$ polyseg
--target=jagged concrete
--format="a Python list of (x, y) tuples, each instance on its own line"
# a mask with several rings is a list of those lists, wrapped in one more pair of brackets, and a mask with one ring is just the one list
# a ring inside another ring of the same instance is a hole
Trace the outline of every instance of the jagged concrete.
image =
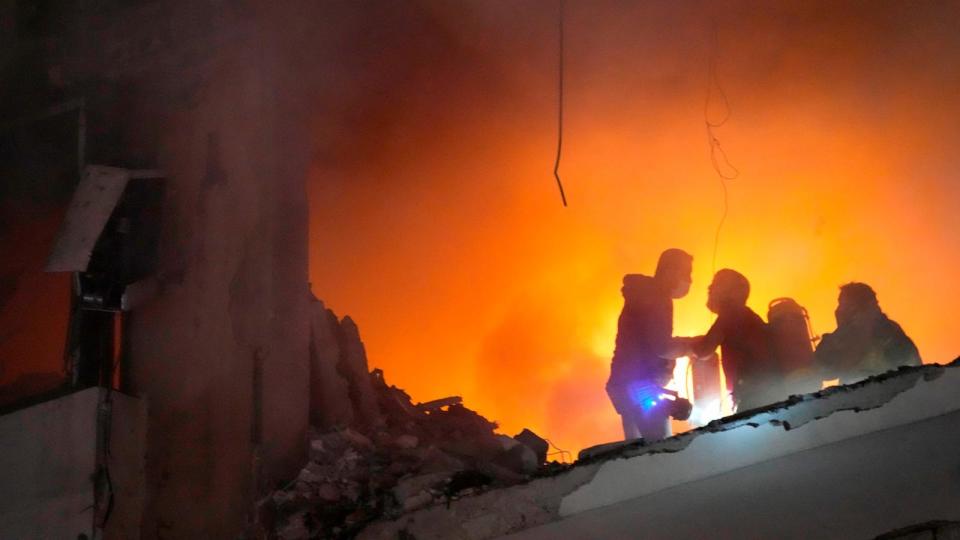
[(349, 386), (347, 380), (342, 377), (338, 371), (341, 354), (338, 336), (340, 330), (337, 316), (318, 299), (312, 297), (311, 309), (310, 375), (311, 381), (311, 424), (321, 429), (329, 429), (351, 425), (354, 419), (354, 413), (349, 394)]
[(345, 316), (340, 322), (338, 335), (339, 341), (340, 360), (338, 366), (338, 373), (345, 378), (348, 384), (350, 400), (353, 405), (355, 420), (365, 426), (376, 426), (382, 422), (370, 376), (366, 352), (356, 324), (349, 316)]
[(949, 366), (932, 365), (904, 368), (857, 383), (790, 398), (783, 402), (723, 419), (697, 430), (651, 444), (634, 441), (607, 444), (585, 450), (575, 466), (550, 478), (541, 478), (519, 486), (492, 491), (411, 513), (397, 520), (373, 524), (362, 533), (361, 538), (396, 538), (408, 533), (417, 539), (444, 538), (493, 538), (556, 521), (594, 509), (604, 507), (826, 445), (960, 411), (960, 364), (956, 361)]
[(397, 520), (376, 523), (366, 528), (357, 538), (363, 539), (394, 540), (398, 538), (415, 538), (419, 540), (471, 539), (494, 538), (510, 532), (551, 522), (557, 519), (559, 507), (563, 496), (590, 480), (596, 473), (597, 465), (581, 466), (555, 477), (538, 479), (525, 484), (505, 489), (489, 491), (479, 495), (454, 501), (447, 505), (436, 505), (404, 516)]
[(580, 451), (579, 460), (583, 462), (616, 457), (626, 458), (649, 453), (676, 452), (685, 449), (695, 438), (708, 433), (717, 433), (748, 426), (755, 428), (767, 423), (789, 430), (842, 411), (862, 411), (880, 407), (902, 392), (913, 387), (922, 376), (926, 380), (934, 380), (943, 373), (944, 366), (931, 365), (918, 368), (907, 367), (845, 386), (836, 386), (806, 395), (797, 395), (765, 407), (742, 412), (712, 422), (706, 426), (660, 441), (647, 443), (641, 439), (603, 444)]

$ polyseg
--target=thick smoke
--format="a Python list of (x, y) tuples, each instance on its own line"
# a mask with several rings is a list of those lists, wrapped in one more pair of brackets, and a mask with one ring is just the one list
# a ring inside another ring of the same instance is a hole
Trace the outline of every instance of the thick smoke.
[(317, 58), (315, 76), (325, 80), (314, 130), (318, 148), (311, 178), (311, 276), (314, 293), (358, 321), (374, 365), (385, 369), (389, 379), (423, 400), (459, 393), (511, 433), (526, 425), (573, 449), (617, 436), (616, 418), (603, 393), (619, 306), (619, 279), (626, 272), (651, 272), (659, 250), (676, 245), (695, 254), (694, 291), (677, 305), (677, 332), (702, 333), (713, 319), (704, 306), (711, 270), (714, 233), (722, 211), (722, 191), (709, 159), (704, 119), (708, 58), (716, 54), (719, 79), (731, 106), (730, 121), (716, 133), (742, 176), (730, 182), (730, 214), (720, 238), (717, 266), (737, 268), (753, 282), (752, 306), (763, 315), (771, 298), (791, 295), (810, 309), (816, 331), (831, 331), (838, 285), (855, 279), (873, 284), (886, 311), (915, 338), (926, 361), (949, 361), (960, 349), (954, 337), (960, 329), (943, 300), (960, 297), (953, 270), (960, 262), (957, 160), (960, 66), (960, 39), (951, 26), (960, 9), (947, 4), (768, 2), (686, 3), (566, 2), (566, 111), (562, 173), (571, 207), (563, 209), (551, 174), (556, 132), (557, 2), (442, 2), (333, 4), (321, 26), (337, 36)]

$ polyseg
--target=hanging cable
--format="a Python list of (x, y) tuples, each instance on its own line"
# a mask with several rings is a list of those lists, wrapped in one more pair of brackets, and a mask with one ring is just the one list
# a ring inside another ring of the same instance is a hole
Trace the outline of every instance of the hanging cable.
[(559, 173), (560, 162), (562, 150), (563, 132), (564, 79), (564, 0), (559, 0), (558, 32), (559, 46), (558, 71), (558, 124), (557, 147), (555, 162), (553, 170), (553, 174), (556, 180), (563, 206), (566, 207), (567, 203), (564, 190)]
[[(728, 188), (727, 181), (737, 179), (741, 172), (731, 163), (714, 130), (721, 127), (730, 119), (731, 110), (727, 96), (720, 83), (717, 71), (717, 59), (719, 47), (718, 33), (715, 25), (712, 34), (711, 48), (708, 60), (708, 67), (707, 88), (704, 106), (704, 119), (710, 150), (710, 158), (712, 167), (717, 174), (722, 188), (723, 198), (723, 211), (715, 233), (712, 261), (712, 273), (716, 273), (716, 261), (721, 233), (729, 212)], [(712, 120), (710, 116), (710, 106), (714, 99), (714, 89), (716, 89), (716, 95), (723, 112), (718, 120)]]
[(719, 244), (721, 233), (729, 212), (728, 187), (726, 182), (727, 178), (720, 176), (720, 180), (723, 196), (723, 210), (715, 232), (714, 243), (712, 257), (711, 275), (716, 273), (716, 263)]

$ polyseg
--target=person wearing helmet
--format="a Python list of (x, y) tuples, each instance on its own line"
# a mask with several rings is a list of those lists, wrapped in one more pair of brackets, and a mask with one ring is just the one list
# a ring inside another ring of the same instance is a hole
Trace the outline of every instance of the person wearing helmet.
[(629, 274), (624, 277), (622, 290), (624, 305), (618, 321), (616, 344), (606, 389), (615, 409), (621, 417), (625, 440), (642, 437), (647, 440), (658, 440), (670, 435), (669, 419), (670, 408), (660, 401), (662, 388), (670, 379), (676, 358), (689, 354), (692, 339), (673, 336), (673, 300), (684, 297), (689, 291), (692, 280), (692, 256), (680, 249), (668, 249), (661, 254), (653, 277), (637, 274)]

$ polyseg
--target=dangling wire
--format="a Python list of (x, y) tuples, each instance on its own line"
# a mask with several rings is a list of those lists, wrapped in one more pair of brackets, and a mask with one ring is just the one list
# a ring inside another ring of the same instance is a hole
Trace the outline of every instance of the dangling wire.
[(559, 190), (563, 206), (566, 207), (567, 203), (564, 190), (559, 173), (559, 169), (561, 157), (563, 134), (563, 116), (564, 94), (564, 0), (559, 0), (559, 7), (558, 25), (559, 47), (558, 70), (558, 126), (557, 149), (553, 174), (556, 180)]
[[(729, 119), (731, 111), (728, 99), (720, 83), (717, 73), (717, 59), (719, 46), (718, 33), (714, 25), (712, 36), (711, 50), (708, 61), (708, 72), (707, 89), (704, 107), (704, 121), (708, 138), (711, 164), (718, 176), (721, 184), (723, 195), (723, 211), (715, 233), (712, 261), (712, 273), (716, 272), (716, 261), (721, 233), (729, 212), (728, 188), (727, 181), (739, 178), (740, 171), (732, 164), (715, 133), (715, 129), (723, 126)], [(723, 111), (719, 120), (710, 119), (710, 107), (714, 97), (714, 88)]]
[(716, 274), (716, 263), (720, 237), (721, 233), (729, 212), (728, 189), (726, 182), (727, 178), (721, 175), (720, 180), (723, 196), (723, 209), (721, 217), (716, 228), (714, 242), (712, 257), (711, 275)]

